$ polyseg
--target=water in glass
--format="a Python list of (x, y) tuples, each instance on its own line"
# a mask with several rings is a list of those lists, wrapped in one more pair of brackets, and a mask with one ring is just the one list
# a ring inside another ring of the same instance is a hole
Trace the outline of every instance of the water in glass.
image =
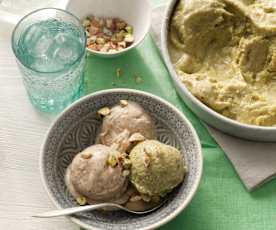
[(61, 20), (53, 19), (49, 19), (36, 22), (25, 28), (18, 40), (16, 48), (16, 55), (19, 61), (19, 65), (20, 69), (23, 74), (23, 80), (32, 103), (42, 111), (51, 112), (58, 112), (75, 100), (80, 97), (83, 92), (83, 72), (85, 61), (85, 55), (82, 55), (84, 43), (83, 39), (80, 35), (81, 31), (76, 25)]

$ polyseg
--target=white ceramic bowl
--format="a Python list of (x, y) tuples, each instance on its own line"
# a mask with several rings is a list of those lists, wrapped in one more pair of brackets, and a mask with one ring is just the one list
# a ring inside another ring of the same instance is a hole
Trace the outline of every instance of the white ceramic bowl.
[(67, 5), (66, 9), (75, 15), (81, 20), (87, 16), (92, 15), (102, 17), (118, 17), (126, 21), (129, 25), (133, 26), (134, 30), (134, 36), (135, 40), (133, 44), (127, 48), (122, 50), (115, 53), (106, 53), (92, 50), (87, 48), (87, 51), (92, 54), (103, 57), (113, 57), (118, 56), (126, 52), (135, 47), (142, 42), (149, 30), (151, 22), (151, 7), (148, 0), (80, 0), (70, 0)]
[(272, 142), (276, 142), (276, 127), (264, 127), (253, 125), (249, 125), (241, 123), (226, 117), (218, 113), (207, 106), (200, 101), (194, 96), (190, 92), (180, 80), (175, 71), (168, 52), (168, 31), (169, 27), (170, 19), (178, 0), (171, 0), (166, 10), (165, 15), (162, 26), (161, 37), (162, 53), (165, 60), (165, 63), (170, 73), (172, 79), (175, 85), (177, 91), (181, 97), (184, 101), (195, 114), (204, 121), (210, 125), (222, 131), (231, 135), (250, 140), (259, 141)]

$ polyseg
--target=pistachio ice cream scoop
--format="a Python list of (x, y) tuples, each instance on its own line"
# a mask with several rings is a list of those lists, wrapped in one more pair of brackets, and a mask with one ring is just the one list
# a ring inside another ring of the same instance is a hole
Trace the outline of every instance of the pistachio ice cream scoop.
[(107, 146), (98, 144), (96, 145), (92, 145), (76, 155), (71, 164), (68, 168), (66, 176), (66, 182), (70, 192), (78, 202), (80, 204), (91, 203), (89, 204), (105, 202), (125, 203), (128, 199), (125, 194), (128, 184), (128, 179), (122, 165), (118, 160), (120, 156), (119, 152)]
[(131, 169), (130, 180), (140, 194), (146, 195), (150, 197), (159, 196), (163, 197), (164, 196), (179, 184), (182, 182), (185, 174), (185, 166), (183, 158), (179, 150), (171, 146), (167, 145), (155, 140), (147, 140), (140, 143), (134, 147), (131, 151), (129, 156), (132, 164)]
[(154, 123), (150, 116), (146, 112), (143, 107), (136, 103), (131, 101), (121, 100), (119, 104), (114, 106), (110, 109), (106, 107), (99, 111), (104, 117), (101, 129), (98, 138), (99, 143), (109, 146), (115, 146), (115, 148), (122, 152), (128, 151), (130, 147), (132, 142), (139, 141), (146, 139), (155, 139), (155, 130)]

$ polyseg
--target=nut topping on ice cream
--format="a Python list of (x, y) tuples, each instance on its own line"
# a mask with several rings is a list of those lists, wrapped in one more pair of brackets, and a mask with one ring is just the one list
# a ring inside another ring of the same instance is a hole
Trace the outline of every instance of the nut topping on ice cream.
[[(128, 183), (127, 177), (123, 175), (123, 166), (117, 163), (116, 158), (120, 153), (113, 149), (109, 147), (100, 144), (90, 146), (80, 153), (76, 155), (68, 169), (67, 176), (67, 183), (69, 190), (73, 196), (77, 199), (81, 197), (85, 197), (88, 203), (108, 202), (116, 202), (123, 196), (126, 191)], [(89, 154), (92, 153), (90, 158), (85, 157), (84, 159), (83, 156), (91, 155)], [(109, 160), (111, 156), (113, 160)]]
[(108, 107), (105, 107), (101, 108), (98, 112), (99, 115), (101, 116), (105, 116), (109, 115), (111, 111), (110, 110)]
[[(116, 147), (119, 151), (124, 152), (129, 150), (131, 143), (135, 137), (135, 135), (137, 139), (139, 134), (139, 140), (141, 140), (142, 136), (147, 139), (155, 139), (155, 129), (154, 124), (151, 118), (144, 110), (140, 105), (134, 102), (129, 101), (121, 100), (121, 105), (116, 105), (110, 109), (110, 113), (104, 117), (101, 130), (99, 136), (99, 141), (100, 143), (108, 146), (117, 145)], [(124, 101), (123, 103), (124, 105), (122, 107), (122, 101)]]
[(96, 139), (99, 144), (92, 145), (76, 155), (67, 170), (65, 179), (68, 189), (79, 205), (92, 204), (106, 202), (121, 204), (134, 211), (143, 211), (155, 207), (165, 195), (182, 182), (185, 172), (184, 161), (182, 156), (178, 150), (173, 147), (166, 145), (154, 140), (148, 140), (155, 138), (155, 129), (153, 121), (140, 105), (131, 101), (121, 100), (119, 104), (111, 108), (107, 107), (102, 108), (98, 112), (103, 118), (103, 122), (100, 133)]
[(135, 133), (131, 135), (129, 139), (130, 142), (138, 142), (146, 140), (145, 139), (145, 137), (139, 133)]
[(128, 105), (128, 101), (126, 100), (120, 100), (120, 105), (124, 107)]

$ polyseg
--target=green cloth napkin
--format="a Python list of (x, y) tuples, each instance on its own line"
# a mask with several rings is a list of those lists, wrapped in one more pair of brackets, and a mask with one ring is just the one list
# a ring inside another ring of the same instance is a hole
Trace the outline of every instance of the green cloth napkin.
[(86, 75), (87, 93), (91, 93), (99, 90), (111, 88), (132, 88), (149, 92), (159, 96), (170, 102), (186, 115), (195, 128), (200, 138), (203, 150), (204, 160), (204, 168), (202, 180), (197, 193), (188, 207), (177, 217), (172, 221), (159, 229), (166, 230), (232, 230), (236, 229), (241, 230), (276, 230), (276, 180), (272, 181), (256, 191), (252, 193), (247, 192), (228, 160), (221, 149), (212, 138), (199, 120), (186, 106), (177, 94), (171, 81), (169, 75), (157, 49), (149, 35), (142, 44), (137, 48), (120, 57), (110, 59), (106, 59), (92, 56), (88, 56)]

